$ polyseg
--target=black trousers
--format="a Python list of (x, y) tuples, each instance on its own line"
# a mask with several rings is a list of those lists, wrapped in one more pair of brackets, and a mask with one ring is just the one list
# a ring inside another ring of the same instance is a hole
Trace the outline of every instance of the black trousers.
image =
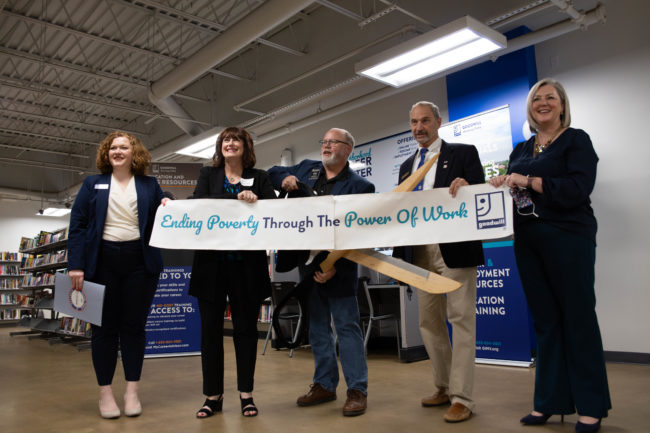
[(598, 418), (606, 417), (611, 405), (602, 342), (595, 309), (596, 303), (594, 288), (595, 243), (589, 238), (563, 230), (542, 222), (532, 222), (516, 227), (514, 249), (518, 268), (530, 311), (533, 318), (538, 345), (534, 402), (534, 410), (547, 414), (571, 414), (576, 410), (581, 415)]
[(91, 346), (93, 363), (99, 386), (111, 385), (117, 362), (118, 347), (120, 349), (126, 381), (139, 381), (141, 375), (145, 346), (145, 325), (160, 275), (150, 273), (145, 266), (140, 240), (135, 241), (119, 242), (103, 241), (99, 258), (97, 273), (93, 281), (106, 286), (103, 308), (102, 326), (92, 326)]
[(217, 288), (215, 302), (198, 299), (201, 321), (201, 354), (203, 378), (203, 393), (207, 396), (223, 394), (224, 390), (224, 355), (223, 340), (224, 318), (228, 296), (234, 330), (233, 337), (236, 358), (237, 378), (237, 387), (240, 392), (253, 392), (258, 337), (257, 324), (261, 303), (247, 296), (247, 291), (242, 280), (243, 272), (251, 272), (242, 262), (232, 261), (228, 267), (228, 272), (221, 276), (222, 284)]

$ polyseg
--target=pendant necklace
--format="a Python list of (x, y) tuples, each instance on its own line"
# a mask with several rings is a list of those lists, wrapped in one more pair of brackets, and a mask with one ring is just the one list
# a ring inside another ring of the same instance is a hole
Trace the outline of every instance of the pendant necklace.
[(547, 141), (546, 143), (540, 143), (539, 140), (539, 133), (535, 135), (534, 150), (534, 155), (536, 156), (543, 152), (551, 143), (557, 136), (559, 133), (563, 128), (563, 126), (560, 126), (552, 135)]

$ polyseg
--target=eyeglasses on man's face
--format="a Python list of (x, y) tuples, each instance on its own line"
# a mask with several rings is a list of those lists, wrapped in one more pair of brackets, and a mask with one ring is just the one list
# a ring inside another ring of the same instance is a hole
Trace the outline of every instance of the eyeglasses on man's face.
[(334, 145), (343, 144), (348, 144), (350, 143), (339, 140), (333, 139), (330, 139), (326, 140), (319, 140), (319, 144), (322, 146), (329, 145), (327, 144), (334, 146)]

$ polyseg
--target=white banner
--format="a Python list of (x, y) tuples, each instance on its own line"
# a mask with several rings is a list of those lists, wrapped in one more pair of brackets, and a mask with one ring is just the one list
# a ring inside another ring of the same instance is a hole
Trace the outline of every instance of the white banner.
[(306, 249), (313, 250), (374, 248), (500, 238), (512, 234), (512, 202), (508, 190), (483, 184), (462, 187), (455, 199), (450, 196), (447, 188), (443, 188), (413, 192), (346, 195), (259, 201), (253, 204), (238, 200), (216, 199), (176, 200), (158, 208), (150, 245), (170, 249), (254, 250), (277, 249)]

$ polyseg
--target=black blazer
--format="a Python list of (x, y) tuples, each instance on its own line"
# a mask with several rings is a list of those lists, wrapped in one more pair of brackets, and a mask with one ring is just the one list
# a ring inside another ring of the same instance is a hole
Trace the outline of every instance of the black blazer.
[[(455, 178), (463, 178), (470, 184), (481, 184), (485, 182), (484, 171), (476, 147), (472, 145), (447, 143), (443, 139), (439, 159), (438, 157), (436, 172), (434, 183), (434, 188), (441, 188), (448, 187)], [(468, 242), (441, 243), (440, 248), (443, 259), (447, 267), (452, 268), (472, 267), (484, 264), (484, 257), (481, 241), (466, 241)], [(417, 151), (401, 164), (399, 174), (399, 183), (410, 177)], [(413, 259), (412, 254), (412, 247), (407, 246), (394, 248), (394, 256), (402, 258), (412, 264)]]
[[(190, 283), (189, 294), (206, 301), (215, 301), (218, 296), (222, 296), (224, 290), (219, 286), (223, 274), (229, 271), (228, 267), (220, 259), (223, 255), (224, 251), (199, 250), (195, 252)], [(239, 251), (248, 270), (241, 277), (244, 287), (247, 292), (246, 296), (253, 302), (259, 302), (271, 295), (271, 287), (266, 252), (262, 250)], [(192, 198), (236, 199), (236, 195), (223, 192), (225, 174), (224, 167), (213, 167), (209, 166), (201, 168), (200, 175)], [(265, 171), (251, 168), (243, 170), (242, 179), (253, 179), (253, 186), (243, 186), (243, 190), (250, 190), (256, 194), (259, 199), (274, 199), (276, 195), (268, 175)]]
[[(111, 173), (86, 177), (73, 205), (70, 220), (68, 246), (68, 270), (84, 270), (84, 278), (91, 281), (95, 274), (108, 206), (111, 178)], [(163, 193), (156, 179), (148, 176), (134, 176), (137, 198), (139, 231), (146, 269), (152, 274), (159, 274), (162, 269), (162, 257), (159, 249), (149, 246), (149, 242), (157, 209), (163, 197)]]

